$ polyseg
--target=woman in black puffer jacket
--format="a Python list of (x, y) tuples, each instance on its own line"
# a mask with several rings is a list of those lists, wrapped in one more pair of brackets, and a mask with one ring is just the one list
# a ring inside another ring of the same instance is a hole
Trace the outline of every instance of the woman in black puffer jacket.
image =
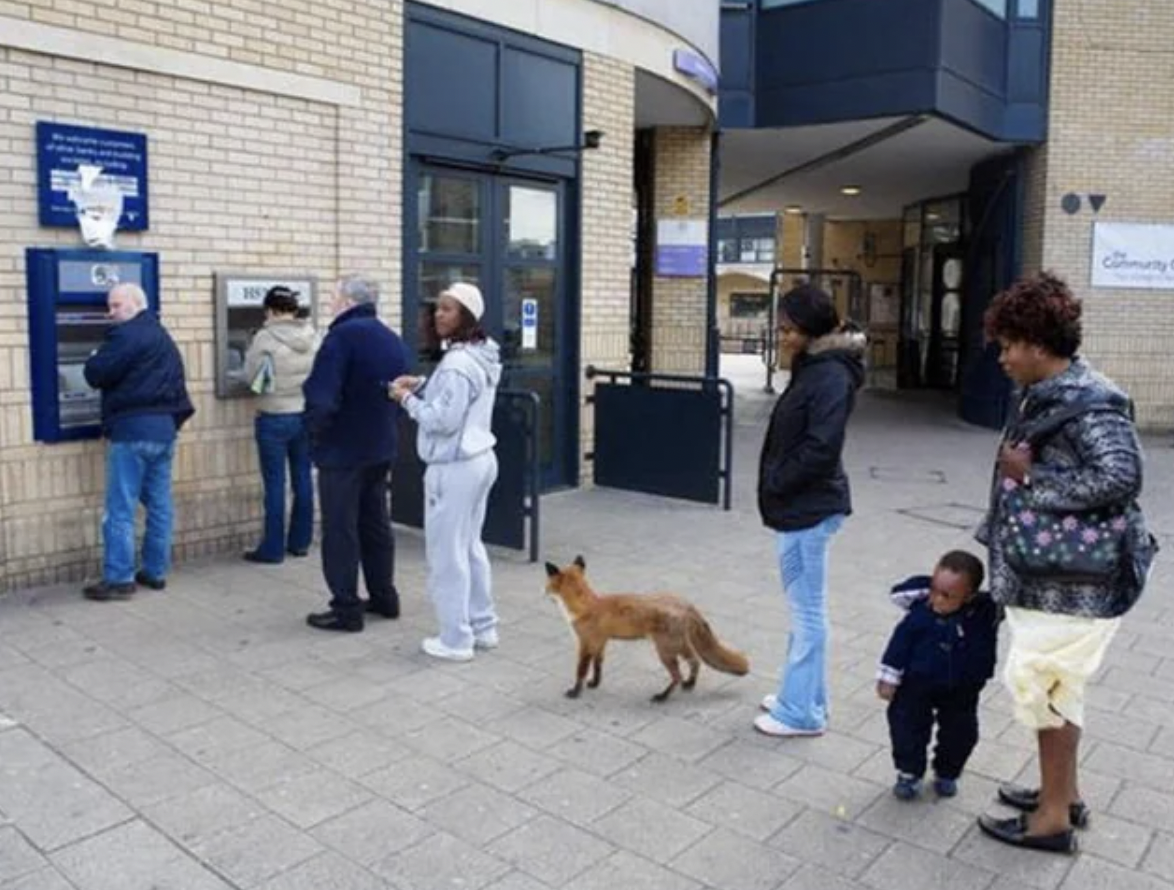
[(783, 295), (779, 307), (779, 335), (782, 348), (791, 358), (791, 377), (772, 414), (761, 455), (758, 486), (759, 508), (764, 524), (775, 531), (783, 586), (792, 613), (792, 628), (778, 693), (762, 700), (764, 712), (753, 723), (760, 732), (781, 737), (822, 735), (827, 723), (826, 649), (827, 635), (827, 556), (831, 539), (851, 512), (850, 486), (841, 459), (847, 424), (864, 377), (863, 355), (866, 342), (864, 335), (841, 324), (831, 298), (819, 289), (806, 284)]

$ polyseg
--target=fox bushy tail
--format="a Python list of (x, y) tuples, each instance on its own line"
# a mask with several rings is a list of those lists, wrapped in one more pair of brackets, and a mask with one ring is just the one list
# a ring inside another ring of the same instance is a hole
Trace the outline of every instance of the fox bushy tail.
[(700, 658), (710, 667), (721, 672), (740, 676), (748, 673), (750, 668), (748, 659), (744, 654), (728, 648), (720, 642), (703, 616), (695, 610), (690, 614), (687, 633), (689, 642)]

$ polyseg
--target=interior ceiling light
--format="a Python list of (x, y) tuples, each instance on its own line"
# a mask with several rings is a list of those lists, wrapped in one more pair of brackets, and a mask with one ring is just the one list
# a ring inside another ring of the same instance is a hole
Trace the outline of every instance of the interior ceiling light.
[(843, 195), (848, 196), (856, 196), (860, 194), (862, 190), (861, 187), (854, 185), (845, 185), (840, 190)]
[(799, 205), (789, 205), (784, 208), (784, 212), (788, 214), (798, 214), (802, 213), (802, 207)]

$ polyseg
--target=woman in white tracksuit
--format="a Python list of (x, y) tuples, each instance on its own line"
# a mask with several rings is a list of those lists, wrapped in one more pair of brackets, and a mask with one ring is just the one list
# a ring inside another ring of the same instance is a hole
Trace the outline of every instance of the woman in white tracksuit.
[(497, 617), (491, 590), (491, 566), (481, 538), (488, 498), (498, 472), (491, 423), (497, 387), (502, 373), (498, 345), (485, 335), (479, 324), (485, 307), (478, 287), (457, 282), (440, 295), (435, 314), (436, 335), (448, 344), (447, 352), (430, 378), (402, 377), (391, 383), (391, 394), (418, 424), (417, 453), (427, 465), (425, 476), (425, 536), (428, 590), (437, 614), (440, 635), (423, 640), (422, 650), (430, 656), (455, 661), (472, 660), (475, 650), (497, 647)]

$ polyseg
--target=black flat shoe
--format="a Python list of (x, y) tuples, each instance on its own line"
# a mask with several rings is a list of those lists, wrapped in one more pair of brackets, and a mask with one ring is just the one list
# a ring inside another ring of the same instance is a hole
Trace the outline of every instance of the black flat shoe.
[[(1027, 788), (1010, 784), (1004, 784), (998, 788), (998, 799), (1006, 805), (1024, 812), (1033, 812), (1038, 809), (1039, 801), (1039, 790)], [(1084, 802), (1070, 804), (1069, 811), (1070, 822), (1073, 827), (1083, 829), (1088, 826), (1090, 818), (1090, 810)]]
[(398, 619), (400, 615), (400, 605), (398, 595), (395, 595), (387, 599), (372, 600), (370, 599), (365, 602), (364, 607), (365, 612), (383, 617), (389, 619)]
[(307, 557), (309, 552), (308, 549), (297, 549), (291, 548), (285, 551), (291, 556), (300, 558)]
[(978, 818), (978, 826), (987, 836), (1008, 845), (1025, 849), (1067, 854), (1074, 854), (1077, 850), (1077, 842), (1075, 834), (1072, 829), (1049, 835), (1027, 835), (1028, 825), (1027, 815), (1022, 815), (1006, 819), (1000, 819), (981, 814)]
[(315, 629), (354, 633), (361, 632), (364, 628), (362, 618), (346, 618), (332, 611), (314, 613), (307, 616), (306, 623)]
[(263, 564), (280, 564), (283, 560), (279, 558), (276, 559), (263, 556), (258, 551), (254, 550), (245, 552), (242, 556), (244, 560), (254, 563)]
[(163, 591), (166, 587), (166, 580), (162, 578), (158, 578), (151, 576), (141, 570), (136, 573), (134, 580), (137, 584), (156, 591)]
[(87, 586), (83, 590), (83, 597), (95, 601), (103, 601), (126, 600), (133, 596), (136, 591), (136, 585), (132, 583), (109, 583), (103, 580)]

